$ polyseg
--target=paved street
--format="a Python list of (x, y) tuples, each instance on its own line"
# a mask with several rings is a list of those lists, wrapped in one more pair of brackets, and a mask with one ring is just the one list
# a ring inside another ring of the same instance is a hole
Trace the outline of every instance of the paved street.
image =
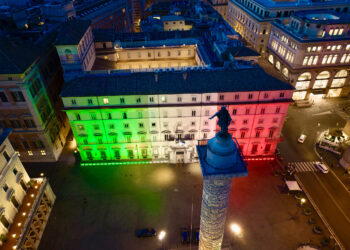
[[(193, 227), (199, 226), (199, 221), (202, 186), (202, 179), (198, 163), (179, 167), (163, 164), (112, 166), (74, 167), (70, 157), (64, 157), (59, 164), (28, 165), (27, 169), (32, 176), (37, 176), (43, 171), (49, 178), (57, 198), (40, 246), (41, 250), (100, 249), (144, 249), (149, 250), (160, 249), (161, 245), (157, 238), (147, 239), (139, 239), (134, 236), (134, 230), (141, 227), (153, 227), (157, 230), (166, 230), (167, 234), (164, 244), (166, 249), (178, 249), (190, 246), (181, 244), (180, 227), (189, 226), (193, 221)], [(295, 249), (299, 243), (309, 241), (318, 246), (323, 236), (328, 236), (326, 231), (323, 235), (312, 234), (312, 226), (307, 224), (307, 216), (302, 215), (295, 198), (287, 194), (281, 176), (273, 176), (273, 171), (278, 168), (265, 162), (250, 162), (249, 167), (249, 177), (237, 179), (233, 182), (224, 241), (224, 246), (231, 247), (234, 243), (234, 249)], [(228, 226), (233, 222), (239, 223), (243, 228), (243, 238), (233, 238)]]
[[(343, 127), (348, 114), (342, 110), (349, 104), (347, 100), (333, 101), (335, 100), (320, 100), (311, 108), (306, 108), (302, 109), (291, 106), (288, 113), (288, 118), (283, 131), (285, 137), (285, 141), (279, 145), (282, 154), (285, 158), (285, 162), (297, 162), (296, 176), (301, 183), (305, 190), (310, 196), (319, 211), (346, 249), (350, 249), (350, 239), (348, 236), (350, 225), (350, 195), (346, 186), (341, 183), (339, 176), (339, 172), (345, 172), (340, 169), (333, 169), (327, 174), (323, 174), (318, 171), (313, 171), (307, 161), (315, 161), (319, 160), (315, 152), (315, 145), (316, 139), (320, 132), (328, 128)], [(297, 143), (297, 139), (301, 133), (307, 134), (307, 138), (304, 144)], [(331, 161), (331, 157), (325, 157), (329, 165), (336, 166), (336, 161)], [(305, 163), (300, 164), (300, 161)]]

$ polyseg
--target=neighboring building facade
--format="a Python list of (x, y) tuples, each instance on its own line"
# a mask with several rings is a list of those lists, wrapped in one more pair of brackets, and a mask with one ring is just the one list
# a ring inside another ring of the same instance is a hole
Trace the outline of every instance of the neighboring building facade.
[(232, 122), (228, 131), (237, 139), (246, 157), (269, 156), (274, 154), (277, 144), (281, 140), (280, 134), (293, 92), (293, 87), (268, 75), (260, 68), (245, 69), (225, 71), (221, 70), (173, 72), (147, 72), (135, 73), (111, 72), (96, 76), (91, 73), (83, 77), (71, 80), (61, 94), (68, 117), (83, 161), (127, 160), (132, 159), (165, 159), (172, 163), (179, 162), (190, 162), (196, 158), (195, 146), (198, 140), (213, 137), (218, 130), (215, 119), (208, 119), (220, 109), (222, 105), (226, 105), (232, 117)]
[(64, 72), (64, 76), (65, 80), (75, 76), (77, 74), (82, 71), (87, 71), (91, 70), (95, 60), (95, 55), (94, 38), (92, 33), (91, 22), (83, 20), (76, 20), (69, 22), (62, 25), (57, 39), (55, 43), (56, 47)]
[[(41, 44), (19, 41), (18, 44), (14, 38), (11, 43), (5, 40), (1, 40), (1, 58), (2, 64), (0, 71), (0, 126), (14, 129), (9, 138), (15, 150), (20, 154), (21, 161), (30, 162), (57, 161), (61, 153), (66, 141), (66, 137), (70, 129), (65, 115), (60, 111), (61, 107), (61, 103), (58, 98), (58, 94), (63, 83), (62, 75), (62, 71), (57, 53), (53, 45)], [(22, 51), (23, 56), (19, 56)]]
[(226, 19), (235, 30), (240, 33), (242, 37), (250, 43), (253, 47), (256, 50), (260, 53), (265, 54), (271, 30), (271, 21), (278, 19), (289, 19), (293, 12), (300, 10), (329, 9), (333, 9), (339, 12), (349, 12), (349, 2), (346, 0), (318, 1), (319, 0), (313, 1), (309, 0), (303, 1), (296, 1), (284, 0), (280, 1), (268, 0), (229, 0), (228, 3), (227, 15)]
[(18, 154), (12, 147), (8, 137), (12, 129), (5, 129), (1, 128), (0, 135), (0, 184), (1, 188), (0, 193), (0, 234), (3, 238), (7, 238), (6, 242), (0, 241), (2, 249), (37, 249), (54, 203), (56, 198), (49, 184), (45, 178), (30, 179), (20, 160)]
[(350, 75), (349, 77), (350, 63), (350, 15), (331, 11), (322, 10), (320, 11), (307, 11), (295, 12), (291, 18), (289, 24), (283, 24), (282, 22), (276, 21), (272, 24), (272, 28), (266, 56), (268, 61), (275, 66), (290, 83), (295, 86), (296, 90), (293, 96), (294, 100), (310, 99), (310, 97), (315, 98), (347, 96), (349, 93)]
[(77, 13), (78, 18), (82, 20), (91, 21), (91, 27), (94, 29), (113, 29), (119, 32), (131, 32), (133, 28), (131, 3), (130, 0), (125, 0), (123, 1), (107, 1), (99, 3), (100, 4), (92, 3), (82, 9), (81, 7)]
[(164, 32), (165, 31), (178, 31), (176, 30), (184, 31), (192, 29), (192, 25), (186, 24), (185, 18), (181, 16), (175, 15), (171, 15), (173, 16), (162, 16), (161, 19), (163, 23)]
[(207, 2), (225, 19), (226, 19), (228, 3), (228, 0), (208, 0)]
[(55, 21), (62, 22), (69, 20), (70, 20), (76, 17), (76, 12), (72, 1), (68, 1), (66, 2), (58, 2), (46, 3), (41, 6), (41, 10), (43, 17), (47, 20), (55, 22)]

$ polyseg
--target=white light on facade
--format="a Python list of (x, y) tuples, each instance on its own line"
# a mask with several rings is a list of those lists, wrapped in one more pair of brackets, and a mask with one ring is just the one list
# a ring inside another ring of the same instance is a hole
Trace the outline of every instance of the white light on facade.
[(241, 232), (241, 227), (237, 224), (235, 223), (231, 225), (231, 228), (232, 232), (236, 234), (237, 235), (239, 235)]

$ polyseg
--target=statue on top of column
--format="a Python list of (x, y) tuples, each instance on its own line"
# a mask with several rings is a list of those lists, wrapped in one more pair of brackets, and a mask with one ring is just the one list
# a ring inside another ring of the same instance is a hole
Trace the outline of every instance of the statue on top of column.
[(217, 123), (221, 128), (221, 129), (220, 133), (223, 135), (227, 135), (228, 133), (228, 128), (232, 120), (230, 115), (225, 106), (222, 106), (220, 110), (211, 117), (208, 119), (211, 119), (215, 117), (216, 115), (218, 118), (218, 123)]

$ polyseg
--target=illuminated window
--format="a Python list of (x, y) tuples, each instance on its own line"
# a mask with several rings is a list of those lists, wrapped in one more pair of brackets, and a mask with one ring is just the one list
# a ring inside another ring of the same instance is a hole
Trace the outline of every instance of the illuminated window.
[(109, 103), (109, 99), (107, 98), (103, 98), (103, 102), (104, 104), (108, 104)]
[(334, 77), (334, 78), (332, 82), (331, 87), (340, 87), (344, 86), (348, 73), (346, 70), (342, 70), (338, 71)]
[(327, 46), (327, 51), (331, 50), (331, 46)]
[(334, 32), (333, 36), (334, 34), (334, 36), (338, 35), (339, 29), (335, 29)]
[(331, 37), (333, 34), (333, 29), (330, 29), (329, 34)]
[(325, 64), (327, 61), (328, 55), (325, 55), (322, 60), (322, 64)]
[(337, 35), (342, 35), (344, 30), (342, 27), (339, 31), (339, 34)]
[(295, 91), (293, 94), (293, 95), (292, 99), (295, 100), (301, 100), (305, 99), (307, 92), (308, 91)]
[(332, 64), (335, 64), (337, 59), (337, 55), (334, 55), (332, 60)]
[(33, 152), (31, 151), (27, 151), (27, 152), (29, 156), (33, 156)]
[(46, 155), (46, 151), (44, 150), (39, 151), (41, 152), (41, 155)]
[(329, 89), (329, 91), (327, 95), (327, 97), (339, 97), (342, 90), (342, 88), (339, 88), (335, 89)]
[(321, 51), (322, 47), (320, 46), (318, 46), (317, 49), (317, 51)]
[(333, 45), (331, 49), (333, 52), (336, 48), (336, 45)]
[(314, 89), (321, 88), (325, 88), (327, 86), (328, 80), (330, 76), (330, 73), (327, 71), (323, 71), (317, 75), (313, 88)]
[(166, 102), (166, 97), (164, 96), (162, 96), (161, 99), (162, 102)]
[(306, 89), (310, 87), (309, 86), (311, 79), (311, 74), (308, 72), (304, 72), (306, 73), (301, 74), (298, 78), (295, 88), (298, 90), (302, 89)]
[(308, 61), (309, 57), (307, 56), (305, 56), (303, 61), (302, 65), (306, 65)]
[(307, 47), (307, 52), (310, 52), (311, 51), (311, 47)]
[(307, 64), (310, 65), (311, 65), (313, 60), (313, 56), (310, 56)]
[(269, 55), (268, 60), (272, 65), (274, 62), (274, 60), (273, 55)]
[(337, 50), (340, 50), (342, 46), (341, 45), (337, 45)]
[(350, 44), (347, 44), (346, 46), (346, 50), (350, 50)]
[(317, 47), (315, 46), (311, 48), (313, 49), (312, 50), (313, 52), (317, 50)]
[(318, 60), (318, 56), (315, 56), (313, 60), (313, 63), (311, 64), (316, 65)]

